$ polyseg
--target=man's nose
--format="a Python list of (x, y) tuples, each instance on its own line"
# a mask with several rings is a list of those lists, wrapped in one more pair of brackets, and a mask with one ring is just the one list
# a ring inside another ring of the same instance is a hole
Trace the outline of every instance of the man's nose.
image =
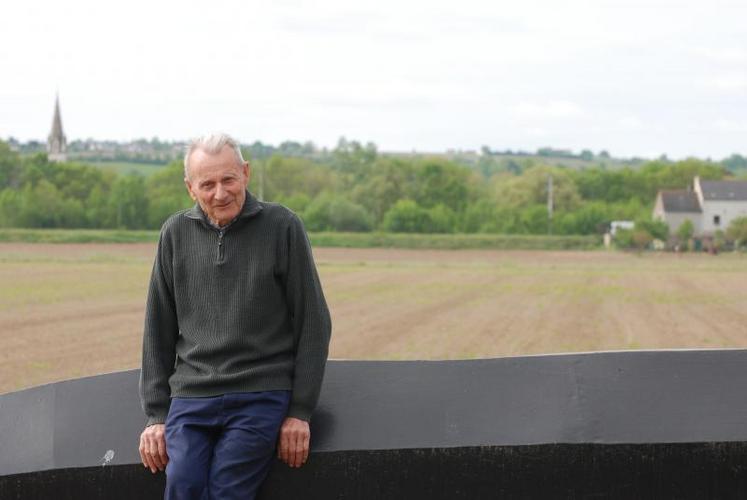
[(216, 189), (215, 198), (219, 200), (227, 198), (226, 197), (227, 193), (226, 189), (221, 185), (223, 184), (218, 183), (216, 187)]

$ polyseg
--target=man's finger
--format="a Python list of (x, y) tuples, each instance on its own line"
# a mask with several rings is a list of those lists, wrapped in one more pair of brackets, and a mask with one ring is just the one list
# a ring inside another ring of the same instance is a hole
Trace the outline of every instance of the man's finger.
[(156, 469), (154, 463), (153, 465), (152, 457), (150, 456), (148, 451), (146, 449), (145, 454), (145, 463), (147, 468), (149, 468), (152, 473), (155, 473)]
[(289, 432), (285, 431), (282, 437), (283, 444), (281, 457), (282, 461), (289, 465), (290, 465), (291, 441), (290, 437)]
[(146, 436), (141, 436), (141, 443), (139, 449), (140, 455), (144, 466), (154, 472), (154, 466), (150, 458), (149, 454), (149, 450)]
[(307, 462), (310, 450), (310, 434), (308, 433), (304, 435), (303, 446), (303, 454), (302, 461), (304, 464)]
[(303, 447), (304, 437), (302, 432), (296, 433), (296, 438), (294, 442), (295, 447), (294, 452), (294, 466), (299, 468), (302, 464), (303, 454)]
[(141, 437), (141, 442), (139, 448), (139, 452), (141, 459), (142, 462), (145, 467), (147, 467), (147, 462), (146, 458), (144, 445)]
[(157, 443), (158, 447), (158, 451), (161, 462), (163, 465), (165, 467), (169, 460), (166, 448), (165, 436), (160, 435)]
[(148, 452), (151, 462), (157, 470), (161, 470), (163, 468), (163, 464), (161, 462), (159, 452), (157, 439), (153, 436), (150, 436), (148, 442)]

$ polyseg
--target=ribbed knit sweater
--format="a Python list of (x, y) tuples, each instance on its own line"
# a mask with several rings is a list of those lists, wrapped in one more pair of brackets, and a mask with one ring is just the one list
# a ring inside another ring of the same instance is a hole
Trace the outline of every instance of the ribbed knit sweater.
[(258, 201), (247, 191), (245, 203), (238, 217), (223, 229), (212, 226), (199, 205), (171, 216), (162, 227), (148, 292), (144, 330), (140, 394), (148, 425), (165, 422), (172, 397), (204, 397), (236, 392), (292, 390), (288, 416), (308, 421), (317, 402), (327, 357), (332, 324), (303, 225), (295, 214), (283, 206)]

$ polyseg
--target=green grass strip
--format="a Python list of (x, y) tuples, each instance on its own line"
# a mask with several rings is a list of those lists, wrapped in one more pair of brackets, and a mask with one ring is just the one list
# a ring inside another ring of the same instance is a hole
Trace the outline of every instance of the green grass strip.
[[(518, 250), (585, 250), (601, 248), (601, 238), (594, 236), (499, 235), (489, 234), (442, 234), (372, 233), (313, 232), (309, 234), (312, 245), (319, 247), (376, 248), (431, 249), (495, 249)], [(0, 232), (0, 242), (51, 243), (123, 243), (156, 242), (158, 238), (158, 231), (134, 230), (55, 229), (18, 229), (2, 228)]]

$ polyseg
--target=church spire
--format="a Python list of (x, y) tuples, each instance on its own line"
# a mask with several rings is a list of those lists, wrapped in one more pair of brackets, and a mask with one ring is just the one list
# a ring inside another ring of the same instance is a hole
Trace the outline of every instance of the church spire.
[(66, 161), (66, 138), (63, 131), (61, 116), (59, 105), (59, 95), (56, 96), (54, 115), (51, 132), (48, 137), (48, 143), (47, 147), (48, 153), (48, 159), (51, 161)]

